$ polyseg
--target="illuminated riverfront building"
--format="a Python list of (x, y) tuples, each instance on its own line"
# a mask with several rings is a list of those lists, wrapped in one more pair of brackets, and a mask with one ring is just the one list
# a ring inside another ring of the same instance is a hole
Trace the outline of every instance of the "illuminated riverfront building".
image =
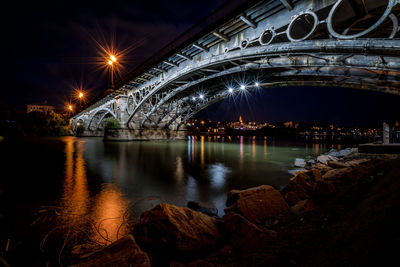
[(43, 102), (45, 103), (29, 104), (27, 106), (27, 113), (33, 112), (35, 111), (39, 112), (54, 111), (55, 109), (55, 107), (51, 105), (47, 104), (47, 102)]

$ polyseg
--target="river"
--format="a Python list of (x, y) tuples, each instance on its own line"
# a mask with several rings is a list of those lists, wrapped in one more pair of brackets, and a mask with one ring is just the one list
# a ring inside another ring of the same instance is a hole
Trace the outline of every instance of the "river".
[(39, 247), (40, 240), (54, 227), (87, 227), (89, 221), (96, 229), (86, 230), (87, 238), (93, 242), (100, 244), (106, 244), (116, 240), (128, 230), (121, 226), (130, 218), (136, 220), (143, 211), (151, 208), (161, 201), (183, 206), (190, 200), (213, 203), (218, 209), (219, 215), (223, 215), (227, 192), (232, 189), (242, 189), (263, 184), (269, 184), (279, 189), (287, 183), (291, 176), (288, 172), (292, 167), (295, 158), (312, 158), (333, 147), (321, 144), (278, 143), (265, 137), (247, 138), (238, 136), (232, 137), (202, 137), (190, 137), (184, 141), (105, 142), (100, 138), (79, 138), (71, 137), (47, 138), (6, 139), (0, 142), (1, 159), (0, 201), (0, 247), (6, 246), (9, 241), (11, 248), (25, 250), (31, 246)]

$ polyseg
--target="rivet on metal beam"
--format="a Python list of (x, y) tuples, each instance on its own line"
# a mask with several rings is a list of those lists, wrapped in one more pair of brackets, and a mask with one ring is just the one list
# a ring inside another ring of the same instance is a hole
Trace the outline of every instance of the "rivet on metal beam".
[(188, 60), (192, 60), (192, 58), (190, 56), (179, 53), (175, 54), (180, 57)]
[(211, 32), (213, 33), (213, 34), (219, 38), (225, 41), (225, 42), (229, 42), (230, 41), (229, 37), (222, 33), (216, 30), (215, 30)]
[(293, 6), (290, 0), (280, 0), (283, 5), (291, 11), (292, 9), (293, 11)]
[(207, 52), (209, 51), (209, 49), (202, 45), (198, 44), (193, 44), (193, 48), (194, 47), (200, 50)]
[(240, 17), (240, 19), (248, 25), (253, 28), (256, 28), (256, 24), (252, 19), (248, 17), (244, 14), (243, 13)]

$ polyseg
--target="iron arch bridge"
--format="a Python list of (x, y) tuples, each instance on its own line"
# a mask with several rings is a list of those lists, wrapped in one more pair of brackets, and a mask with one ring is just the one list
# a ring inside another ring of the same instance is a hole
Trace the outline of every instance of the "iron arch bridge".
[(265, 0), (256, 2), (248, 1), (233, 1), (233, 6), (227, 15), (226, 7), (211, 15), (213, 23), (203, 22), (191, 29), (125, 78), (113, 92), (73, 117), (71, 123), (74, 130), (80, 127), (84, 135), (103, 135), (105, 118), (112, 117), (119, 121), (121, 129), (113, 136), (118, 139), (150, 139), (181, 138), (185, 137), (185, 121), (204, 108), (225, 98), (248, 91), (271, 87), (301, 85), (336, 86), (378, 91), (400, 95), (400, 29), (398, 20), (400, 16), (400, 0)]

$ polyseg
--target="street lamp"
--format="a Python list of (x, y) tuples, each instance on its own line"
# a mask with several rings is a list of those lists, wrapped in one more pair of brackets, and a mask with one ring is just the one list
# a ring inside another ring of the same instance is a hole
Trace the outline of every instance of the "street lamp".
[(113, 76), (114, 70), (114, 63), (117, 63), (117, 59), (116, 56), (111, 54), (110, 56), (109, 54), (109, 60), (107, 62), (108, 64), (111, 68), (110, 74), (111, 78), (111, 87), (114, 87), (113, 77), (114, 75)]
[(68, 105), (67, 107), (68, 113), (72, 113), (73, 112), (73, 108), (72, 105)]
[(79, 91), (78, 93), (78, 97), (79, 101), (80, 109), (82, 109), (82, 101), (84, 97), (84, 95), (82, 91)]

